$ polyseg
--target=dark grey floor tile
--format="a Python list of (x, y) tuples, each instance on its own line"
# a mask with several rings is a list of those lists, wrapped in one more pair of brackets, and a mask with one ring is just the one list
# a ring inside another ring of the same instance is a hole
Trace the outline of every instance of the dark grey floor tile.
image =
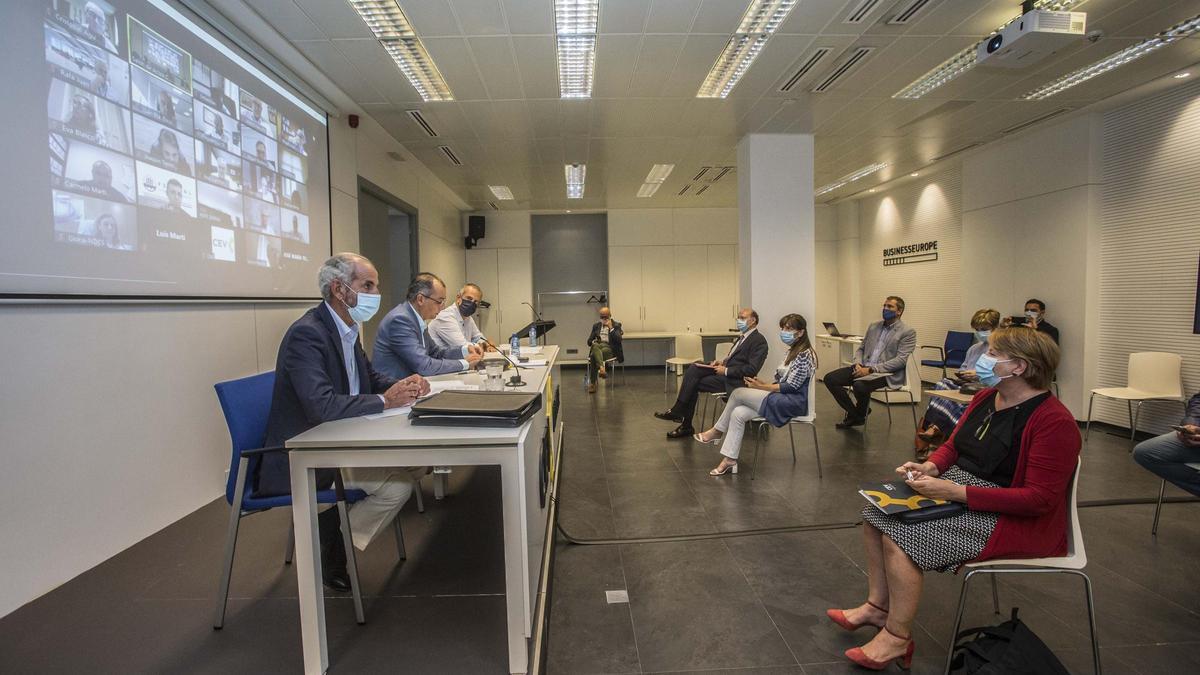
[(649, 675), (694, 675), (803, 675), (804, 671), (803, 667), (799, 665), (792, 665), (788, 666), (777, 666), (742, 668), (710, 670), (688, 670), (662, 671), (658, 673), (649, 673)]
[(612, 475), (609, 485), (612, 498), (614, 519), (618, 535), (625, 537), (639, 537), (703, 533), (716, 531), (711, 521), (680, 474), (676, 472)]
[(768, 485), (757, 486), (748, 475), (742, 474), (715, 477), (708, 475), (707, 471), (681, 473), (718, 531), (728, 531), (792, 526), (802, 523), (802, 516), (787, 500)]
[(556, 552), (555, 574), (550, 611), (546, 673), (638, 673), (640, 669), (629, 604), (608, 604), (605, 591), (626, 589), (619, 548), (612, 546), (566, 546)]
[(796, 664), (795, 660), (765, 609), (758, 600), (723, 543), (718, 540), (679, 543), (628, 545), (621, 547), (642, 668), (646, 671), (695, 670)]

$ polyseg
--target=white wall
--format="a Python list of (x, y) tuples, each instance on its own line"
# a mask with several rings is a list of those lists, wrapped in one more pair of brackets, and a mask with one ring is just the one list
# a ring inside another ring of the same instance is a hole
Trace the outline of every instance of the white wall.
[(839, 286), (838, 263), (838, 243), (839, 235), (836, 206), (818, 205), (814, 208), (815, 228), (814, 254), (815, 288), (815, 308), (812, 316), (805, 317), (809, 323), (811, 336), (825, 332), (821, 322), (840, 322), (838, 300)]
[[(0, 587), (0, 615), (4, 615), (199, 508), (223, 493), (230, 443), (212, 384), (273, 368), (281, 334), (310, 304), (231, 303), (199, 304), (166, 303), (149, 305), (0, 304), (0, 349), (5, 355), (4, 377), (0, 378), (0, 462), (5, 468), (6, 489), (0, 492), (0, 538), (11, 543), (0, 551), (0, 567), (7, 577)], [(421, 264), (458, 284), (465, 274), (458, 215), (453, 194), (422, 177), (414, 163), (395, 163), (383, 154), (399, 146), (368, 116), (356, 132), (336, 118), (331, 120), (331, 170), (334, 250), (358, 249), (357, 176), (361, 175), (420, 209)]]

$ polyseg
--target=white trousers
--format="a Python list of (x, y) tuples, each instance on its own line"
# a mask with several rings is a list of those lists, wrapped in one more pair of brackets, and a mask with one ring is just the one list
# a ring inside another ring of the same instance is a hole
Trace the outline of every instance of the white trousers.
[(741, 386), (732, 393), (721, 416), (715, 424), (715, 428), (724, 434), (723, 442), (721, 446), (721, 454), (734, 460), (738, 458), (747, 423), (759, 415), (763, 402), (770, 392)]
[(353, 544), (358, 550), (364, 550), (392, 521), (413, 493), (415, 482), (427, 473), (426, 467), (371, 467), (367, 468), (352, 468), (344, 470), (344, 482), (346, 489), (361, 489), (369, 495), (363, 500), (350, 505), (348, 514)]

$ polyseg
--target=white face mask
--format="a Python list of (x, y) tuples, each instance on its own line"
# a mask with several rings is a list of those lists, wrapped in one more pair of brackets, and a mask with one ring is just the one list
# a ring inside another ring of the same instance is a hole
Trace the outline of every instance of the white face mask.
[(1032, 319), (1037, 319), (1041, 314), (1036, 310), (1025, 310), (1025, 317)]

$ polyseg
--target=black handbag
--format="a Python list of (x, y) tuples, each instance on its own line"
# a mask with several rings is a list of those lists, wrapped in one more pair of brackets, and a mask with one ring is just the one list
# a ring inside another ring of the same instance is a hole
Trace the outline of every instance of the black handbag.
[(1018, 609), (1014, 607), (1010, 620), (995, 626), (971, 628), (960, 632), (955, 638), (954, 652), (949, 673), (977, 675), (1005, 675), (1016, 673), (1031, 675), (1070, 675), (1068, 671), (1041, 639), (1018, 619)]
[(951, 517), (959, 514), (967, 510), (963, 504), (955, 502), (949, 502), (949, 503), (932, 506), (910, 511), (901, 512), (894, 515), (895, 517), (906, 524), (910, 524)]

